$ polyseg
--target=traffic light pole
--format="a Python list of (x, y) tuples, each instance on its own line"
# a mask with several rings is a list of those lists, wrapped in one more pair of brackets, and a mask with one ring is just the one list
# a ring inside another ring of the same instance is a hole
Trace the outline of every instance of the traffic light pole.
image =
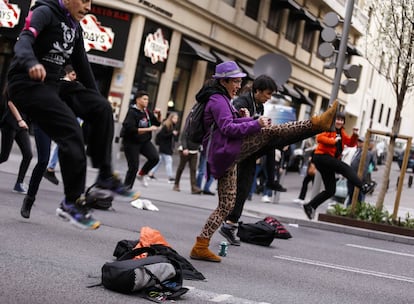
[[(348, 0), (347, 3), (346, 10), (341, 38), (336, 64), (336, 68), (334, 80), (330, 98), (329, 105), (331, 105), (337, 98), (340, 86), (340, 82), (346, 57), (348, 38), (354, 6), (354, 0)], [(312, 188), (312, 199), (320, 192), (322, 182), (320, 173), (318, 171), (315, 176), (314, 184)]]
[(336, 70), (332, 89), (329, 104), (332, 104), (336, 100), (339, 91), (341, 78), (346, 57), (347, 46), (349, 33), (354, 5), (354, 0), (348, 0), (347, 3), (346, 12), (343, 24), (343, 28), (341, 38), (336, 64)]

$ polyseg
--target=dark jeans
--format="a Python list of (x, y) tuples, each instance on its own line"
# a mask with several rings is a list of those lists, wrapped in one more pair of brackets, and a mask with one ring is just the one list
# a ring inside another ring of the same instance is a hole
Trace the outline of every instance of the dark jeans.
[(22, 160), (19, 167), (18, 175), (16, 183), (22, 183), (29, 167), (32, 157), (33, 157), (32, 152), (31, 144), (28, 130), (22, 129), (16, 130), (8, 125), (4, 125), (1, 130), (2, 137), (1, 142), (0, 164), (8, 160), (13, 144), (15, 140), (22, 154)]
[(325, 187), (325, 189), (313, 198), (308, 204), (315, 209), (324, 202), (335, 194), (336, 186), (335, 173), (341, 174), (343, 177), (347, 178), (350, 183), (358, 188), (362, 188), (363, 182), (359, 178), (353, 169), (348, 165), (342, 161), (329, 155), (323, 154), (315, 154), (312, 160), (320, 173)]
[(86, 174), (86, 157), (83, 132), (76, 118), (82, 118), (89, 127), (89, 143), (88, 150), (91, 157), (93, 166), (98, 167), (100, 176), (109, 175), (112, 170), (111, 165), (111, 160), (113, 132), (113, 118), (112, 109), (108, 101), (96, 91), (87, 89), (80, 85), (68, 93), (63, 94), (65, 101), (59, 96), (60, 84), (55, 82), (26, 81), (22, 82), (9, 83), (9, 96), (19, 109), (27, 114), (59, 147), (59, 158), (66, 199), (73, 202), (85, 191)]
[(141, 153), (147, 160), (143, 166), (141, 170), (146, 174), (159, 162), (159, 155), (157, 150), (151, 141), (140, 143), (125, 142), (124, 143), (124, 151), (128, 166), (124, 182), (125, 186), (132, 188), (134, 184), (136, 176), (138, 172), (139, 166), (139, 159)]
[(47, 134), (40, 129), (37, 125), (34, 125), (34, 133), (37, 151), (37, 157), (38, 159), (36, 164), (33, 169), (31, 177), (27, 194), (32, 197), (35, 198), (39, 188), (40, 183), (42, 179), (44, 173), (47, 167), (50, 153), (51, 141)]
[(299, 199), (304, 200), (306, 196), (307, 191), (309, 182), (312, 182), (313, 184), (314, 179), (314, 175), (310, 176), (312, 175), (307, 174), (304, 178), (302, 184), (301, 190), (299, 195)]
[(190, 153), (186, 155), (184, 155), (182, 151), (179, 152), (180, 156), (180, 160), (179, 164), (177, 168), (175, 179), (175, 185), (179, 187), (180, 180), (183, 172), (185, 168), (187, 162), (189, 163), (190, 177), (191, 191), (196, 191), (197, 189), (196, 176), (196, 170), (198, 157), (198, 153)]

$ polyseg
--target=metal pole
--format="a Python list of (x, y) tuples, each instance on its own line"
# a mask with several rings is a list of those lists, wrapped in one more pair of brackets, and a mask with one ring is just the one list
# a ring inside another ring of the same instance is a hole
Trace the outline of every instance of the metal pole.
[[(346, 10), (341, 38), (336, 64), (336, 68), (334, 80), (330, 98), (329, 105), (331, 105), (337, 98), (339, 90), (341, 78), (346, 57), (348, 38), (354, 6), (354, 0), (348, 0), (347, 3)], [(316, 174), (312, 191), (312, 198), (319, 194), (321, 186), (321, 178), (320, 174)]]

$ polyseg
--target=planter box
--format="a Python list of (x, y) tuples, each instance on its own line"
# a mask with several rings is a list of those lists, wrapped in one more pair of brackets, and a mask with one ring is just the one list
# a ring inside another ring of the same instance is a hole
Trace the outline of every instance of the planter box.
[(414, 229), (384, 224), (379, 224), (355, 219), (347, 217), (320, 213), (318, 217), (319, 221), (329, 222), (331, 223), (355, 227), (372, 230), (384, 232), (412, 237), (414, 237)]

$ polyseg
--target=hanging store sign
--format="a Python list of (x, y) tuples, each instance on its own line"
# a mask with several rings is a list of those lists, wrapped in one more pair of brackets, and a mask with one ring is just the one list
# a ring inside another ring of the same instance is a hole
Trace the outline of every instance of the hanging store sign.
[(144, 48), (144, 52), (145, 56), (151, 58), (152, 65), (158, 62), (163, 62), (168, 58), (169, 43), (164, 37), (161, 29), (159, 27), (154, 34), (151, 33), (147, 35), (145, 42)]
[(111, 28), (102, 26), (101, 24), (95, 16), (91, 14), (87, 14), (81, 21), (81, 26), (83, 30), (84, 45), (87, 52), (92, 49), (101, 51), (106, 52), (112, 48), (114, 40), (115, 35)]
[(8, 0), (0, 0), (0, 27), (10, 28), (14, 28), (19, 22), (20, 15), (21, 11), (18, 5), (14, 4), (10, 4)]

